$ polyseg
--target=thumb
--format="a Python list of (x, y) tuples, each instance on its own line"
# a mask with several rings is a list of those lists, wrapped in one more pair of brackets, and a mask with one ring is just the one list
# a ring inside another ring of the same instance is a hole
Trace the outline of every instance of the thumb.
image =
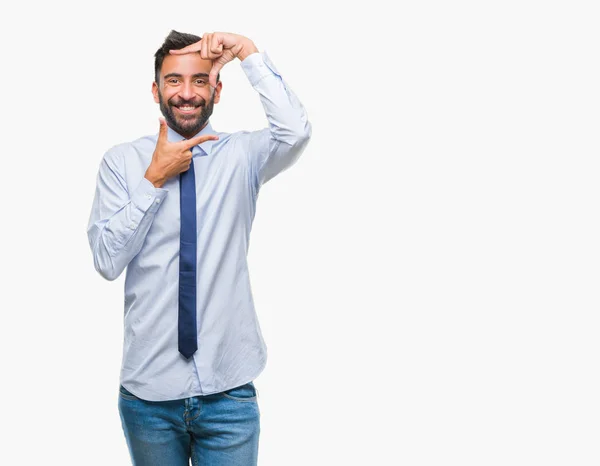
[(235, 58), (230, 50), (225, 50), (221, 56), (214, 60), (211, 69), (209, 73), (209, 84), (215, 89), (217, 85), (217, 78), (220, 71), (226, 63), (230, 62), (234, 58)]
[(220, 70), (223, 66), (224, 65), (217, 62), (215, 62), (212, 67), (209, 74), (209, 84), (214, 88), (218, 87), (217, 86), (217, 78)]
[(167, 137), (168, 131), (166, 122), (163, 118), (159, 118), (159, 123), (160, 125), (158, 138), (157, 143), (164, 143), (168, 142)]
[(239, 49), (235, 51), (231, 49), (225, 48), (220, 56), (213, 61), (212, 67), (209, 74), (209, 83), (215, 88), (217, 84), (217, 77), (219, 73), (223, 66), (231, 61), (236, 58), (236, 54), (239, 53)]

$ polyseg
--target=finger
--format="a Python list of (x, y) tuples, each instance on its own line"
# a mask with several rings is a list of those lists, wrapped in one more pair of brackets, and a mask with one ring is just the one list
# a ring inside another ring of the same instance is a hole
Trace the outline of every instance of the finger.
[(193, 52), (197, 52), (201, 50), (201, 44), (202, 40), (199, 41), (181, 49), (173, 50), (169, 50), (170, 53), (176, 55), (180, 55)]
[(159, 122), (160, 126), (159, 129), (159, 133), (157, 141), (157, 144), (163, 144), (167, 142), (168, 142), (167, 137), (168, 131), (166, 122), (163, 118), (159, 118)]
[(223, 50), (223, 46), (222, 41), (216, 33), (211, 35), (208, 45), (208, 49), (210, 53), (210, 57), (209, 58), (213, 59), (218, 57), (222, 54)]
[(182, 141), (181, 143), (184, 148), (188, 150), (197, 145), (207, 141), (210, 140), (217, 140), (220, 138), (216, 135), (202, 135), (191, 139)]
[(210, 38), (211, 34), (205, 34), (203, 37), (201, 47), (201, 58), (206, 59), (208, 59), (208, 45), (210, 41)]
[(219, 59), (214, 61), (211, 69), (209, 73), (209, 84), (214, 88), (216, 88), (217, 84), (217, 78), (219, 73), (221, 69), (227, 61), (223, 61), (223, 57), (222, 55)]
[(211, 50), (212, 48), (211, 44), (212, 42), (213, 37), (212, 35), (206, 38), (206, 51), (207, 55), (206, 58), (208, 59), (212, 59), (212, 55), (213, 55)]

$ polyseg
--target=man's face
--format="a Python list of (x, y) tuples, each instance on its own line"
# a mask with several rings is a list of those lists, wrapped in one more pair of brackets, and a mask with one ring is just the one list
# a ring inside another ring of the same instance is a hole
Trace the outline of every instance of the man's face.
[(161, 112), (169, 126), (178, 133), (187, 138), (194, 136), (205, 126), (212, 113), (214, 104), (219, 102), (222, 83), (218, 83), (216, 88), (212, 88), (208, 82), (208, 75), (212, 66), (212, 61), (202, 59), (199, 53), (190, 53), (182, 55), (167, 55), (163, 62), (160, 74), (160, 87), (154, 82), (152, 86), (155, 102), (159, 103)]

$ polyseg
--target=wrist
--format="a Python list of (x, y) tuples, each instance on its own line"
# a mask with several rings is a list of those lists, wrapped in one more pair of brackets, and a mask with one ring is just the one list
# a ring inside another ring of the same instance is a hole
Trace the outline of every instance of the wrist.
[(166, 182), (166, 178), (161, 176), (154, 173), (149, 169), (148, 169), (145, 174), (145, 178), (151, 182), (154, 186), (156, 188), (161, 188), (164, 184)]
[(259, 51), (255, 44), (250, 40), (246, 41), (248, 42), (244, 42), (240, 51), (237, 55), (237, 56), (241, 62), (242, 61), (248, 56), (251, 54), (259, 52)]

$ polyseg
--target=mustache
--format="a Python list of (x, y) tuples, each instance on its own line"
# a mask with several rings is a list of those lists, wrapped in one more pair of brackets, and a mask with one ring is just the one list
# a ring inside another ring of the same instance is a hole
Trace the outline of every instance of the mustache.
[(185, 106), (194, 106), (196, 107), (203, 106), (207, 103), (204, 99), (198, 100), (187, 100), (175, 98), (173, 98), (169, 100), (169, 105), (178, 107)]

